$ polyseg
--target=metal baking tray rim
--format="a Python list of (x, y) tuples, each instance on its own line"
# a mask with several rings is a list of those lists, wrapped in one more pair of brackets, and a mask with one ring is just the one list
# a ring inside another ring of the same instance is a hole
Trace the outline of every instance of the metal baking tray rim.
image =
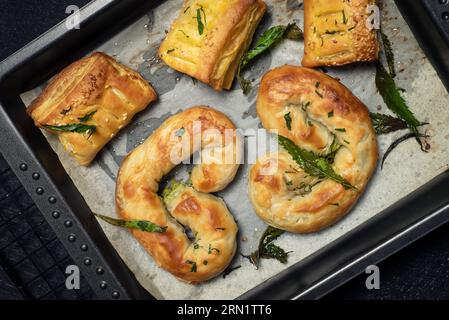
[[(152, 298), (149, 294), (140, 286), (108, 241), (99, 225), (92, 217), (90, 210), (79, 194), (73, 199), (69, 199), (65, 196), (66, 192), (78, 192), (55, 155), (36, 154), (32, 149), (47, 144), (42, 136), (31, 138), (26, 134), (32, 125), (31, 120), (18, 118), (17, 112), (6, 112), (5, 106), (21, 107), (24, 114), (24, 106), (17, 98), (19, 93), (50, 77), (68, 63), (67, 57), (73, 59), (87, 51), (88, 44), (70, 54), (64, 54), (64, 49), (59, 49), (45, 56), (56, 42), (65, 43), (76, 39), (76, 30), (67, 30), (63, 21), (35, 40), (0, 63), (0, 143), (5, 157), (22, 183), (81, 269), (94, 290), (102, 298), (126, 299), (133, 298)], [(367, 265), (376, 263), (421, 237), (449, 220), (449, 197), (444, 191), (449, 189), (449, 173), (448, 170), (408, 196), (320, 250), (241, 296), (240, 299), (313, 299), (318, 298), (362, 272)], [(94, 0), (81, 9), (81, 25), (87, 29), (86, 33), (92, 32), (93, 20), (119, 13), (120, 3), (130, 7), (141, 2), (137, 0)], [(30, 73), (42, 70), (44, 66), (50, 66), (36, 78), (27, 82), (22, 79), (21, 87), (17, 86), (20, 82), (12, 81), (25, 66), (31, 68)], [(75, 245), (67, 240), (68, 234), (76, 234), (79, 240)], [(44, 197), (38, 195), (34, 192), (38, 185), (44, 188), (46, 192)], [(41, 173), (41, 179), (36, 181), (30, 177), (33, 172)], [(64, 223), (69, 220), (75, 224), (68, 230)], [(63, 218), (58, 220), (54, 216), (54, 212), (59, 212)], [(59, 57), (55, 63), (49, 63), (55, 55)], [(99, 274), (98, 269), (100, 265), (106, 272)], [(108, 284), (107, 290), (101, 287), (102, 282)], [(162, 1), (151, 1), (151, 5), (157, 5)], [(88, 250), (84, 251), (83, 243), (88, 245)], [(35, 140), (36, 145), (28, 143)], [(298, 279), (296, 283), (291, 279)]]

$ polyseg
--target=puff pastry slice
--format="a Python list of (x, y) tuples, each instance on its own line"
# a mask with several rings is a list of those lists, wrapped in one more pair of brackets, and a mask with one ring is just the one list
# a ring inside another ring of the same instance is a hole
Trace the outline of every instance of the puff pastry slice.
[(144, 109), (157, 98), (155, 91), (139, 74), (105, 54), (97, 52), (70, 65), (54, 78), (38, 98), (34, 100), (27, 110), (37, 126), (58, 134), (61, 143), (80, 164), (85, 166), (89, 165), (96, 155), (122, 128), (128, 124), (136, 113)]
[(354, 62), (373, 61), (378, 59), (379, 46), (374, 28), (370, 30), (367, 26), (367, 22), (370, 19), (369, 6), (375, 4), (375, 0), (304, 0), (304, 7), (305, 28), (304, 33), (304, 56), (302, 61), (302, 65), (308, 67), (345, 65)]
[(187, 74), (211, 86), (217, 90), (230, 89), (237, 70), (240, 59), (249, 46), (256, 28), (266, 10), (266, 4), (260, 0), (230, 0), (224, 1), (208, 0), (186, 0), (178, 18), (174, 21), (166, 38), (161, 45), (159, 51), (160, 58), (173, 69)]

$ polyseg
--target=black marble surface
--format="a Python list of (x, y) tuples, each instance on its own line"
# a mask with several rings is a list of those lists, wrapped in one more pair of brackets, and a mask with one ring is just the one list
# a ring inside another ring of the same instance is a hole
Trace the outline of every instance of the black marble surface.
[[(330, 294), (324, 299), (449, 299), (449, 225), (445, 225), (439, 229), (379, 264), (381, 279), (381, 290), (366, 290), (365, 285), (366, 275), (363, 274)], [(0, 61), (57, 23), (66, 16), (65, 10), (68, 5), (76, 5), (81, 6), (89, 2), (85, 0), (47, 0), (43, 1), (37, 0), (0, 0)], [(0, 261), (0, 298), (20, 296), (20, 292), (9, 285), (11, 281), (3, 270), (4, 261)]]

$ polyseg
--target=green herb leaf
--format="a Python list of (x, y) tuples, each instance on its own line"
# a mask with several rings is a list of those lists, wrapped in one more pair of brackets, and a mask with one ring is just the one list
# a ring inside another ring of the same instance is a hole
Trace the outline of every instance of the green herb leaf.
[(260, 239), (258, 249), (252, 253), (248, 256), (244, 256), (258, 269), (260, 264), (260, 259), (263, 258), (271, 259), (275, 259), (283, 263), (287, 263), (288, 254), (291, 252), (287, 252), (283, 249), (273, 243), (278, 237), (284, 233), (284, 231), (277, 229), (273, 227), (269, 226), (265, 231)]
[(240, 61), (238, 69), (237, 76), (240, 86), (246, 95), (251, 89), (251, 82), (243, 77), (242, 72), (248, 67), (249, 63), (255, 60), (255, 58), (261, 55), (277, 44), (280, 40), (285, 38), (295, 40), (299, 40), (303, 38), (303, 33), (299, 27), (294, 23), (286, 25), (281, 25), (272, 27), (265, 31), (257, 41), (254, 48), (245, 54)]
[(418, 128), (421, 124), (417, 119), (412, 112), (408, 107), (405, 101), (402, 97), (393, 79), (390, 75), (380, 63), (377, 63), (376, 80), (376, 85), (384, 101), (388, 108), (400, 118), (406, 122), (408, 127), (413, 134), (415, 134), (416, 139), (420, 146), (423, 151), (426, 151), (421, 140)]
[(381, 31), (380, 31), (382, 42), (383, 43), (384, 51), (387, 63), (389, 70), (391, 78), (395, 78), (396, 74), (395, 67), (395, 59), (390, 40), (389, 39), (386, 34), (385, 34)]
[(213, 248), (210, 243), (208, 249), (208, 254), (212, 254), (214, 250), (217, 254), (220, 253), (220, 250), (216, 248)]
[(345, 10), (342, 10), (342, 12), (343, 24), (347, 24), (348, 21), (346, 15)]
[(296, 40), (298, 41), (304, 39), (304, 34), (297, 24), (293, 23), (291, 24), (289, 24), (286, 31), (285, 30), (284, 38), (291, 40)]
[(190, 272), (197, 272), (197, 266), (196, 262), (189, 260), (187, 260), (186, 263), (191, 265), (191, 269)]
[(406, 122), (401, 119), (389, 115), (377, 113), (370, 113), (371, 120), (374, 128), (377, 135), (386, 134), (400, 130), (407, 129), (408, 127)]
[(230, 266), (223, 271), (223, 275), (222, 276), (224, 280), (229, 274), (238, 269), (241, 268), (241, 265), (239, 265), (234, 267)]
[(332, 118), (334, 115), (334, 111), (332, 111), (328, 113), (328, 118)]
[(92, 118), (95, 113), (97, 113), (97, 110), (93, 110), (95, 111), (92, 111), (86, 114), (85, 116), (78, 118), (79, 121), (83, 123), (88, 122)]
[(180, 137), (182, 137), (183, 136), (185, 132), (185, 128), (181, 127), (183, 128), (178, 129), (175, 133), (175, 136)]
[(78, 124), (68, 124), (66, 125), (55, 126), (51, 125), (44, 125), (45, 128), (52, 131), (64, 132), (85, 133), (91, 135), (96, 131), (96, 126), (92, 125)]
[(95, 216), (108, 223), (119, 227), (131, 229), (135, 229), (146, 232), (162, 233), (166, 232), (168, 227), (162, 227), (155, 224), (149, 221), (143, 220), (130, 220), (116, 219), (106, 216), (94, 213)]
[(381, 169), (383, 169), (384, 164), (387, 158), (395, 148), (396, 148), (402, 143), (412, 138), (428, 138), (428, 136), (426, 135), (419, 134), (419, 136), (415, 136), (417, 135), (413, 133), (409, 133), (399, 138), (392, 143), (387, 150), (382, 159), (381, 165)]
[(285, 114), (284, 117), (286, 124), (288, 130), (291, 130), (291, 122), (292, 124), (291, 112), (289, 112)]
[(344, 128), (336, 128), (335, 130), (339, 132), (344, 132), (342, 133), (346, 132), (346, 129)]
[(199, 34), (202, 35), (204, 31), (204, 25), (202, 21), (201, 10), (203, 9), (198, 8), (197, 11), (196, 20), (197, 18), (198, 30)]
[(342, 185), (346, 189), (352, 189), (356, 190), (357, 189), (353, 186), (345, 179), (336, 173), (333, 169), (331, 165), (326, 157), (322, 157), (317, 155), (312, 152), (302, 149), (295, 144), (294, 142), (287, 138), (282, 136), (278, 136), (278, 140), (280, 145), (285, 149), (305, 172), (313, 176), (330, 179)]

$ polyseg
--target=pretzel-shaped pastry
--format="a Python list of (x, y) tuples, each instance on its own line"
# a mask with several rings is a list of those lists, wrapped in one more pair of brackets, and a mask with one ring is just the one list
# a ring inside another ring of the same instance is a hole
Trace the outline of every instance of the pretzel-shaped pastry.
[[(133, 234), (155, 260), (157, 264), (181, 280), (191, 283), (197, 283), (210, 279), (223, 271), (229, 264), (236, 250), (236, 236), (238, 228), (223, 200), (207, 193), (224, 189), (234, 178), (239, 166), (237, 159), (239, 155), (238, 146), (239, 139), (233, 124), (225, 115), (211, 108), (200, 106), (186, 110), (169, 118), (141, 145), (129, 154), (122, 164), (118, 175), (116, 191), (116, 204), (119, 215), (124, 219), (137, 220), (147, 220), (159, 225), (168, 227), (165, 233), (149, 233), (138, 230), (130, 230)], [(203, 161), (194, 167), (191, 176), (192, 186), (173, 182), (171, 188), (164, 192), (164, 200), (158, 196), (159, 181), (179, 163), (198, 151), (203, 155), (210, 152), (212, 161)], [(182, 226), (188, 226), (194, 233), (196, 239), (190, 240)], [(179, 144), (189, 147), (185, 155), (180, 153)], [(220, 135), (214, 138), (211, 132)], [(223, 160), (230, 155), (232, 159)], [(179, 158), (174, 161), (173, 155)]]
[[(269, 130), (277, 129), (279, 135), (288, 138), (301, 148), (312, 152), (323, 157), (333, 157), (332, 169), (355, 188), (346, 188), (341, 184), (332, 180), (310, 175), (304, 171), (286, 150), (280, 148), (279, 153), (269, 154), (259, 159), (251, 169), (249, 177), (249, 195), (256, 212), (265, 222), (273, 226), (287, 231), (299, 233), (315, 232), (334, 223), (350, 210), (364, 190), (376, 166), (378, 157), (376, 137), (372, 126), (367, 108), (344, 86), (338, 81), (320, 72), (310, 69), (292, 66), (282, 66), (267, 73), (262, 79), (257, 102), (257, 113), (264, 127)], [(264, 174), (264, 170), (274, 162), (278, 165), (268, 174)]]

